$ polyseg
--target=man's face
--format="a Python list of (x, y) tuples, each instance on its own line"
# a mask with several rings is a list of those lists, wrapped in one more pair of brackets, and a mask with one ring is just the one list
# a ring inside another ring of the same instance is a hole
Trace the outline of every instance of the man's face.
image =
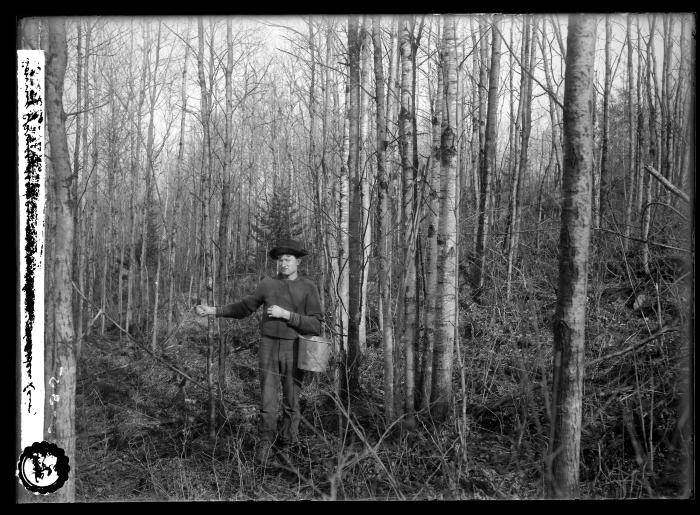
[(279, 264), (281, 273), (285, 276), (290, 276), (297, 272), (300, 260), (293, 255), (288, 254), (284, 254), (279, 257)]

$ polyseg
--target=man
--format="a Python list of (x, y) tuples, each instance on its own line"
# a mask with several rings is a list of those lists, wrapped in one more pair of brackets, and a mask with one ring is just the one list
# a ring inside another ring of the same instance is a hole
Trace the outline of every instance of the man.
[[(197, 315), (237, 318), (244, 318), (255, 312), (260, 305), (265, 305), (260, 327), (262, 339), (258, 352), (259, 373), (262, 403), (260, 426), (260, 441), (256, 454), (257, 463), (264, 464), (269, 456), (274, 442), (278, 445), (285, 455), (289, 447), (299, 443), (298, 429), (300, 420), (299, 400), (303, 371), (297, 368), (298, 334), (315, 335), (320, 334), (322, 316), (318, 290), (312, 281), (299, 275), (300, 258), (308, 254), (301, 244), (293, 240), (281, 240), (268, 254), (274, 260), (279, 260), (279, 275), (275, 278), (267, 277), (261, 281), (254, 293), (234, 303), (218, 307), (199, 305), (195, 308)], [(278, 408), (278, 388), (281, 382), (283, 396), (283, 415), (281, 432), (277, 436)]]

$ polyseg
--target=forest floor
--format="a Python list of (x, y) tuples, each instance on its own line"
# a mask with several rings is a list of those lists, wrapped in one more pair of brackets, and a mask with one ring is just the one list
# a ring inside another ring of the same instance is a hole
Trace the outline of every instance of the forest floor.
[[(158, 360), (115, 332), (85, 338), (80, 357), (77, 396), (77, 501), (361, 499), (365, 500), (486, 499), (543, 499), (544, 457), (549, 437), (549, 393), (551, 389), (552, 337), (549, 322), (556, 300), (552, 288), (534, 281), (526, 287), (532, 294), (506, 304), (495, 296), (487, 304), (461, 304), (461, 345), (454, 366), (455, 406), (448, 422), (435, 425), (425, 413), (418, 413), (415, 430), (388, 424), (383, 418), (382, 353), (378, 333), (371, 323), (361, 378), (361, 394), (351, 407), (350, 422), (340, 418), (329, 375), (307, 373), (302, 393), (301, 453), (290, 463), (262, 468), (254, 462), (259, 395), (256, 354), (257, 324), (256, 318), (222, 323), (231, 344), (227, 357), (226, 403), (214, 441), (208, 435), (208, 399), (206, 391), (172, 371), (164, 362), (171, 363), (201, 384), (206, 384), (206, 322), (188, 312), (174, 335), (157, 351)], [(646, 314), (611, 283), (610, 270), (594, 271), (590, 283), (581, 447), (581, 498), (675, 498), (687, 496), (684, 434), (678, 429), (687, 413), (681, 408), (688, 375), (687, 337), (678, 307), (685, 301), (682, 284), (668, 280), (663, 287), (676, 289), (672, 301), (651, 303)], [(671, 331), (635, 347), (658, 326), (660, 320)], [(545, 281), (554, 273), (545, 271), (538, 280)]]

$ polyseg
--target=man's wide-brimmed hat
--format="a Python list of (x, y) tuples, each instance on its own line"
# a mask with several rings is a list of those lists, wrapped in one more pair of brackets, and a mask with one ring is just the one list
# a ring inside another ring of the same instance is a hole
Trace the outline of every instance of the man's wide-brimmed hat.
[(302, 257), (308, 254), (308, 253), (299, 242), (289, 239), (280, 239), (277, 243), (269, 252), (269, 256), (274, 260), (278, 259), (280, 255), (288, 254), (293, 255), (298, 258)]

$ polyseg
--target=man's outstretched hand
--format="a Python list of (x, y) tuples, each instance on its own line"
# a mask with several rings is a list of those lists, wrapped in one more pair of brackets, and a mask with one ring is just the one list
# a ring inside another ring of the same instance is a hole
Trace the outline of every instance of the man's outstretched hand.
[(195, 305), (195, 311), (198, 316), (212, 316), (216, 315), (216, 308), (212, 306), (201, 305), (197, 305), (196, 307)]

